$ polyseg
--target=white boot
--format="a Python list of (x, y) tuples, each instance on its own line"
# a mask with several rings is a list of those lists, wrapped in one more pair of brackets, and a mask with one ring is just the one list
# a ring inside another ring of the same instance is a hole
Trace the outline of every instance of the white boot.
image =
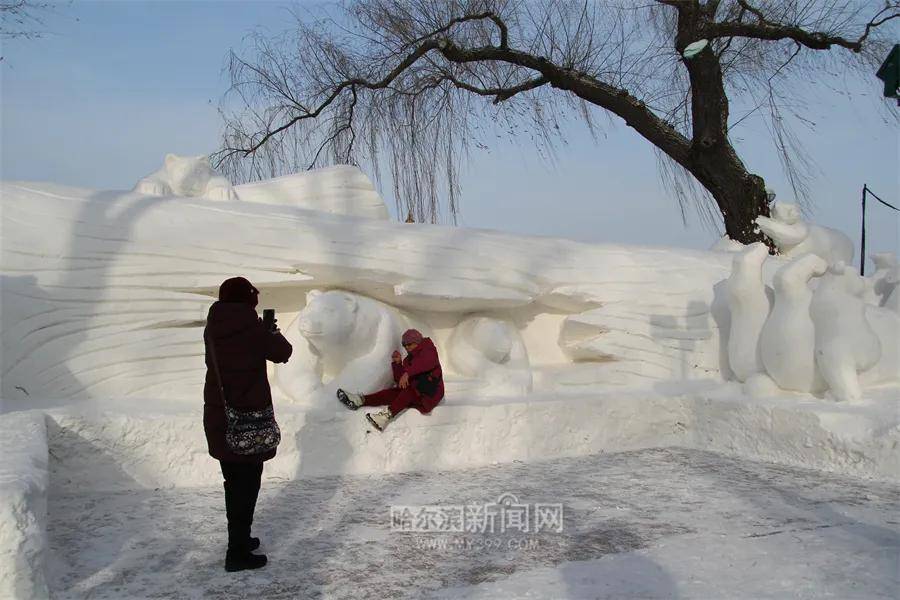
[(357, 410), (364, 402), (364, 397), (360, 394), (347, 392), (339, 388), (336, 393), (339, 400), (346, 406), (352, 410)]
[(388, 406), (382, 410), (376, 413), (368, 413), (366, 416), (367, 420), (380, 432), (384, 430), (388, 423), (392, 420), (393, 416)]

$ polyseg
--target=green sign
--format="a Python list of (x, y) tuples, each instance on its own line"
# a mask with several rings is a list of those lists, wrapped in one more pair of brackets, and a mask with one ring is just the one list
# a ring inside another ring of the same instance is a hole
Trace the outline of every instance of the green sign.
[(883, 94), (885, 97), (900, 98), (900, 94), (898, 94), (898, 87), (900, 87), (900, 44), (895, 44), (885, 60), (878, 70), (876, 76), (884, 82), (884, 90)]

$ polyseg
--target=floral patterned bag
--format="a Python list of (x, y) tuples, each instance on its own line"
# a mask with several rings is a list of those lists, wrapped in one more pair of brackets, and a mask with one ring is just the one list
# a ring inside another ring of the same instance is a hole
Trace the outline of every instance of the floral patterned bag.
[(275, 420), (273, 408), (269, 407), (263, 410), (239, 411), (225, 405), (226, 427), (225, 439), (228, 446), (235, 454), (250, 455), (265, 453), (276, 448), (281, 440), (280, 428)]
[(205, 334), (206, 344), (211, 356), (225, 412), (226, 428), (225, 439), (227, 445), (232, 452), (239, 455), (253, 455), (262, 454), (275, 449), (281, 441), (280, 429), (275, 419), (273, 407), (260, 410), (253, 410), (241, 411), (227, 405), (224, 389), (220, 375), (214, 345), (209, 336)]

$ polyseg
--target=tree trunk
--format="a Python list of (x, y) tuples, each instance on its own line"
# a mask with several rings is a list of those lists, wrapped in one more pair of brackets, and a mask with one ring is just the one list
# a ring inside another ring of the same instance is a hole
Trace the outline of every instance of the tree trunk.
[(728, 142), (711, 148), (698, 151), (692, 151), (687, 168), (712, 195), (721, 211), (727, 235), (733, 240), (746, 244), (762, 241), (774, 249), (771, 241), (761, 233), (755, 223), (757, 216), (770, 216), (769, 203), (763, 179), (757, 175), (749, 173)]
[(681, 164), (712, 194), (722, 213), (727, 235), (733, 240), (746, 244), (763, 241), (774, 251), (774, 246), (758, 229), (754, 220), (760, 215), (769, 216), (769, 206), (763, 178), (749, 172), (735, 151), (728, 137), (729, 105), (719, 58), (711, 44), (691, 58), (684, 58), (683, 53), (688, 44), (705, 38), (706, 29), (714, 19), (717, 3), (704, 5), (694, 1), (678, 5), (679, 18), (675, 45), (688, 72), (691, 84), (692, 137), (687, 157)]

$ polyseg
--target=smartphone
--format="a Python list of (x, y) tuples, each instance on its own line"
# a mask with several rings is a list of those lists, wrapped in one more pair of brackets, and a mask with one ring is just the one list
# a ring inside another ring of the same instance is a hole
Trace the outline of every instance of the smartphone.
[(264, 326), (267, 331), (275, 331), (275, 309), (263, 309), (263, 322)]

